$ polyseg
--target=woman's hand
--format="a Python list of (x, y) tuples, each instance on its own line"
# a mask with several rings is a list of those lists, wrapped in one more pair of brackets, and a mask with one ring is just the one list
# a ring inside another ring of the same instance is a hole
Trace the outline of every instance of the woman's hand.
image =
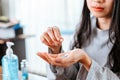
[(39, 52), (38, 55), (39, 56), (43, 59), (49, 63), (53, 65), (65, 67), (67, 67), (73, 64), (78, 62), (82, 63), (87, 70), (89, 70), (91, 64), (91, 60), (88, 56), (83, 50), (79, 49), (75, 49), (73, 50), (68, 52), (57, 54), (50, 54), (46, 52)]
[(54, 53), (59, 53), (60, 48), (62, 44), (63, 38), (61, 36), (59, 28), (54, 26), (55, 27), (48, 27), (47, 31), (46, 31), (41, 35), (40, 39), (42, 42), (43, 43), (49, 47), (52, 51)]

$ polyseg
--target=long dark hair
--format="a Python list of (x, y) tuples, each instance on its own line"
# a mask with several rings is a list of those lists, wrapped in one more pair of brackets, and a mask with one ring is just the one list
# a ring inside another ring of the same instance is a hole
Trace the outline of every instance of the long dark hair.
[[(120, 0), (114, 0), (114, 5), (113, 10), (111, 23), (109, 31), (109, 39), (111, 42), (112, 43), (113, 43), (112, 40), (113, 37), (111, 37), (113, 32), (115, 33), (114, 36), (115, 34), (114, 39), (115, 37), (115, 43), (113, 44), (113, 48), (112, 48), (110, 53), (109, 56), (109, 63), (111, 67), (111, 70), (116, 73), (119, 72), (120, 72)], [(91, 32), (91, 23), (90, 16), (90, 12), (87, 6), (86, 1), (86, 0), (84, 2), (84, 4), (82, 14), (82, 18), (81, 23), (78, 29), (75, 30), (77, 30), (75, 35), (74, 37), (74, 41), (72, 46), (71, 49), (77, 48), (81, 48), (88, 39), (90, 42)]]

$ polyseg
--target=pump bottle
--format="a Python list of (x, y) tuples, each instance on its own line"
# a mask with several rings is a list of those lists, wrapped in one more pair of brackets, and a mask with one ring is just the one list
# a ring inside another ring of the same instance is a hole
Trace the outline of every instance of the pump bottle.
[[(6, 44), (8, 48), (7, 47), (6, 53), (7, 54), (3, 56), (2, 61), (2, 70), (4, 75), (8, 76), (9, 80), (18, 80), (18, 58), (14, 53), (13, 55), (13, 51), (11, 47), (12, 46), (15, 44), (11, 42), (7, 42)], [(7, 80), (7, 78), (3, 76), (3, 80)]]
[(21, 62), (21, 66), (22, 76), (22, 80), (28, 80), (28, 65), (26, 59), (23, 59)]

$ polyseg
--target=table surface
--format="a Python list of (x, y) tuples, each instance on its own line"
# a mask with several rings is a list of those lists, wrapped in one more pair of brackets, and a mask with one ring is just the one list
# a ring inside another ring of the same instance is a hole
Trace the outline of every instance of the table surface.
[[(29, 77), (28, 80), (49, 80), (45, 77), (44, 77), (37, 75), (29, 73)], [(19, 71), (19, 80), (23, 80), (21, 78), (22, 73), (21, 75), (21, 71)], [(2, 72), (2, 67), (0, 65), (0, 75)]]

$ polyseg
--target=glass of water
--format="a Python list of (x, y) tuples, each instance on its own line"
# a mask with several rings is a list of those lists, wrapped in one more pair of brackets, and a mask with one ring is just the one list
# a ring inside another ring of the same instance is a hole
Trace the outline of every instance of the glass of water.
[(4, 74), (0, 74), (0, 80), (9, 80), (9, 77), (8, 76)]

